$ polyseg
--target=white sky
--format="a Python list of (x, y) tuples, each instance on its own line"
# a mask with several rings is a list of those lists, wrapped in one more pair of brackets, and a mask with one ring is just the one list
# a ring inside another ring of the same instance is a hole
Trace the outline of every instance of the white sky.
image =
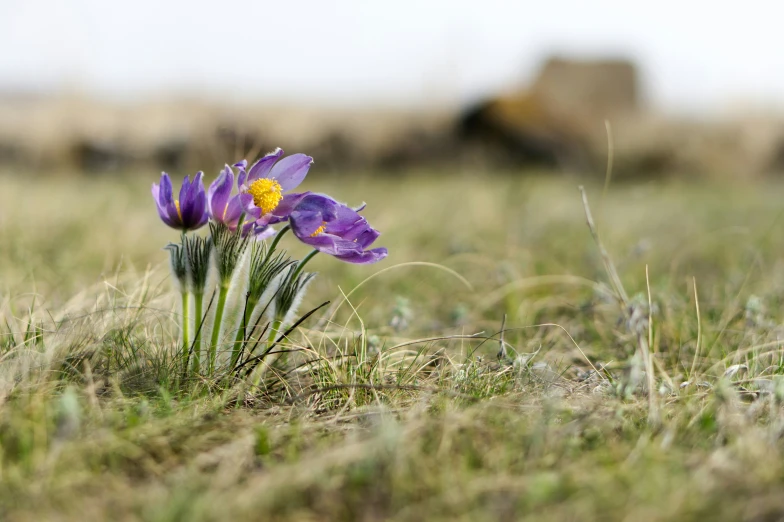
[(346, 0), (278, 1), (228, 0), (217, 2), (174, 0), (0, 0), (0, 90), (82, 90), (103, 96), (130, 99), (163, 93), (183, 93), (221, 97), (226, 100), (253, 99), (301, 103), (417, 105), (427, 103), (455, 104), (529, 80), (543, 56), (553, 51), (576, 56), (625, 55), (637, 59), (643, 71), (647, 98), (657, 108), (698, 112), (721, 108), (725, 103), (742, 100), (758, 106), (784, 107), (784, 4), (772, 1), (674, 0), (546, 0), (512, 1), (490, 0)]

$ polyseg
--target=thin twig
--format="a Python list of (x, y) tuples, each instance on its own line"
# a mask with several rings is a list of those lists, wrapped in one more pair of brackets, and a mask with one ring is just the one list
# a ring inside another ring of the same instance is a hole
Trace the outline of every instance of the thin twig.
[(626, 307), (629, 302), (628, 296), (623, 287), (614, 264), (600, 239), (595, 223), (593, 219), (588, 201), (586, 192), (583, 186), (579, 186), (582, 198), (587, 224), (600, 252), (607, 274), (620, 302)]
[(504, 336), (505, 332), (505, 327), (507, 316), (505, 313), (503, 316), (500, 335), (499, 338), (500, 349), (497, 355), (498, 360), (506, 361), (508, 358), (508, 354), (506, 348)]
[(648, 290), (648, 305), (649, 303), (648, 318), (647, 339), (643, 332), (638, 332), (638, 342), (641, 354), (644, 360), (648, 392), (648, 401), (649, 405), (648, 420), (649, 424), (654, 425), (658, 425), (659, 421), (658, 410), (654, 387), (654, 369), (650, 350), (652, 335), (651, 299), (648, 267), (646, 264), (646, 283)]
[(694, 374), (701, 347), (701, 323), (699, 303), (698, 293), (696, 283), (696, 277), (693, 277), (693, 286), (695, 302), (696, 313), (697, 323), (697, 337), (695, 353), (693, 361), (691, 367), (689, 375), (689, 379), (691, 380)]

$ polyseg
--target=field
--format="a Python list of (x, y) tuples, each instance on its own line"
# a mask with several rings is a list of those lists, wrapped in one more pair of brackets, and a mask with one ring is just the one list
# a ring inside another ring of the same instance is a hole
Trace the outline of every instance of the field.
[[(773, 180), (758, 184), (702, 183), (675, 180), (603, 185), (573, 178), (524, 173), (436, 173), (321, 175), (316, 164), (302, 188), (328, 192), (351, 204), (368, 203), (364, 215), (383, 233), (378, 243), (389, 248), (390, 256), (377, 265), (355, 266), (317, 256), (309, 267), (318, 272), (302, 310), (331, 301), (288, 337), (299, 354), (279, 363), (261, 386), (177, 383), (166, 367), (177, 351), (177, 300), (162, 247), (178, 235), (160, 223), (148, 190), (157, 173), (136, 172), (118, 178), (8, 172), (0, 175), (0, 514), (3, 521), (80, 520), (208, 521), (213, 520), (780, 520), (784, 515), (784, 348), (781, 343), (784, 308), (784, 184)], [(584, 183), (599, 242), (587, 225), (579, 184)], [(300, 256), (308, 251), (285, 237), (281, 244)]]

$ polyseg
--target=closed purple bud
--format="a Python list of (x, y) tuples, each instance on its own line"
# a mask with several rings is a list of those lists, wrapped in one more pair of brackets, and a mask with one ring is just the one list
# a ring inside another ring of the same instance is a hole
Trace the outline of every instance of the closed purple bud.
[(195, 230), (206, 224), (208, 220), (207, 205), (207, 199), (203, 183), (203, 173), (197, 173), (191, 181), (187, 175), (183, 182), (178, 199), (173, 198), (173, 188), (169, 175), (164, 172), (161, 176), (161, 184), (152, 184), (152, 194), (160, 217), (164, 223), (171, 227), (185, 231)]

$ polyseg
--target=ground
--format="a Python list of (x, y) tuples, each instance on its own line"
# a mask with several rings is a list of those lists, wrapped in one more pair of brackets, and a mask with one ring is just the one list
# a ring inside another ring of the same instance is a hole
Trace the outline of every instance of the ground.
[[(206, 521), (211, 520), (778, 520), (784, 518), (784, 442), (784, 352), (781, 345), (784, 285), (784, 185), (774, 180), (756, 184), (700, 183), (679, 180), (608, 185), (532, 173), (430, 173), (324, 176), (314, 168), (304, 186), (355, 204), (368, 202), (364, 215), (384, 233), (379, 240), (391, 255), (379, 265), (355, 266), (318, 256), (309, 268), (319, 272), (302, 309), (331, 301), (290, 336), (290, 345), (304, 349), (311, 366), (282, 363), (261, 388), (203, 382), (180, 385), (165, 366), (177, 347), (176, 295), (162, 247), (178, 235), (159, 222), (148, 189), (155, 176), (140, 172), (110, 178), (7, 172), (0, 177), (0, 516), (7, 521), (82, 520)], [(600, 243), (588, 228), (579, 185), (584, 184)], [(299, 255), (308, 252), (289, 238), (281, 243)]]

